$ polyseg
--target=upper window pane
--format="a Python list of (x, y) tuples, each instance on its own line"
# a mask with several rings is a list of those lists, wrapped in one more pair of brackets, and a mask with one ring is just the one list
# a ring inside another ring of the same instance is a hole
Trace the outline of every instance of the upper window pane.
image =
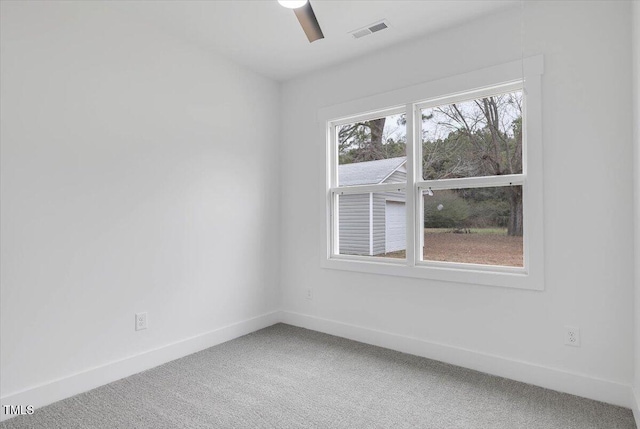
[(343, 125), (336, 127), (338, 150), (338, 186), (368, 185), (386, 183), (406, 183), (406, 119), (405, 114), (397, 114)]
[(523, 99), (522, 90), (502, 94), (429, 108), (422, 109), (422, 176), (424, 180), (517, 174), (522, 173), (522, 117)]

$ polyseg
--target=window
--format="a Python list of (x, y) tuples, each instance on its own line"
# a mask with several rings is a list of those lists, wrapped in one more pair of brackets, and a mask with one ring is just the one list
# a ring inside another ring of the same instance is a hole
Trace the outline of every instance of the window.
[(543, 289), (542, 252), (542, 203), (540, 109), (540, 76), (542, 72), (542, 58), (537, 57), (518, 62), (400, 90), (326, 109), (319, 114), (326, 124), (327, 148), (326, 214), (323, 267), (460, 282), (534, 289)]
[(356, 120), (350, 119), (333, 123), (332, 128), (337, 168), (332, 168), (336, 176), (333, 181), (338, 185), (333, 192), (333, 216), (335, 220), (333, 231), (334, 255), (351, 256), (365, 256), (379, 258), (405, 258), (398, 253), (406, 248), (406, 226), (405, 191), (407, 182), (406, 165), (406, 116), (404, 112), (392, 110), (361, 117)]
[(419, 104), (417, 108), (419, 117), (418, 160), (420, 164), (420, 180), (415, 182), (418, 189), (421, 219), (425, 222), (418, 233), (421, 244), (418, 254), (418, 261), (434, 261), (483, 265), (523, 267), (523, 185), (527, 177), (523, 174), (523, 110), (524, 100), (521, 81), (510, 85), (455, 97), (449, 101), (441, 100)]

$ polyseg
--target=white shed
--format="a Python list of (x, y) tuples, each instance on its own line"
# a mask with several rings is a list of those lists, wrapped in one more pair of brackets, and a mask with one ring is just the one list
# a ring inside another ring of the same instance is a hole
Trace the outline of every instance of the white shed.
[[(406, 249), (406, 221), (405, 194), (401, 192), (385, 192), (377, 193), (340, 195), (338, 206), (338, 227), (339, 253), (351, 255), (367, 255), (372, 256)], [(398, 157), (380, 160), (340, 165), (338, 172), (340, 186), (346, 186), (406, 182), (406, 157)]]

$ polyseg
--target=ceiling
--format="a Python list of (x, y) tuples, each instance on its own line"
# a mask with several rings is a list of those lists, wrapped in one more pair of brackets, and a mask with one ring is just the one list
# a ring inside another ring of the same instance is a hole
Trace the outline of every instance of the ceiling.
[[(162, 1), (141, 1), (113, 2), (132, 18), (143, 20), (189, 42), (197, 44), (202, 48), (216, 52), (271, 78), (282, 81), (398, 43), (516, 5), (519, 0), (455, 0), (373, 1), (357, 0), (350, 1), (310, 0), (326, 38), (309, 44), (292, 10), (281, 7), (276, 0), (192, 1), (186, 0), (178, 1), (166, 0)], [(348, 32), (364, 27), (385, 18), (391, 28), (355, 40)]]

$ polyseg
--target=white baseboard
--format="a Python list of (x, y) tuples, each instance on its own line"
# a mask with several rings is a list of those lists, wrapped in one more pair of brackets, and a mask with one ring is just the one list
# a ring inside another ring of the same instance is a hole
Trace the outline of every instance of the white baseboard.
[[(222, 327), (215, 330), (198, 335), (119, 360), (89, 369), (4, 396), (0, 398), (0, 403), (4, 405), (33, 405), (36, 409), (49, 404), (95, 388), (168, 362), (222, 343), (272, 325), (280, 321), (280, 311), (269, 313)], [(11, 417), (0, 410), (0, 422)]]
[[(33, 405), (36, 409), (41, 407), (185, 356), (281, 322), (329, 334), (444, 362), (566, 393), (625, 407), (632, 409), (637, 423), (640, 428), (640, 391), (635, 391), (629, 385), (535, 364), (480, 352), (427, 341), (416, 338), (292, 312), (276, 311), (239, 322), (202, 334), (116, 361), (92, 368), (1, 397), (0, 403), (4, 405)], [(0, 421), (11, 418), (0, 411)]]
[(540, 365), (438, 343), (430, 342), (415, 338), (340, 322), (292, 312), (283, 311), (281, 320), (285, 323), (357, 341), (432, 359), (498, 376), (550, 389), (628, 408), (633, 408), (630, 398), (631, 386), (626, 384), (611, 381)]
[(640, 428), (640, 391), (636, 388), (631, 388), (631, 409), (633, 413), (636, 426)]

